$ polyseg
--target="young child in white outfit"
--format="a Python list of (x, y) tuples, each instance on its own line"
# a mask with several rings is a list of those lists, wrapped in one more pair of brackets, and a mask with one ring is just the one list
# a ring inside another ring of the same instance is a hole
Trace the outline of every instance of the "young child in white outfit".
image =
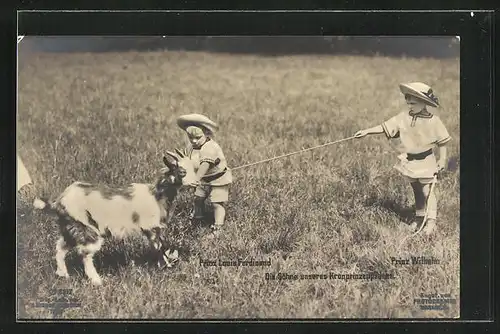
[(197, 173), (197, 178), (195, 194), (193, 220), (199, 220), (204, 218), (204, 204), (207, 198), (213, 206), (215, 222), (212, 226), (214, 232), (218, 232), (223, 225), (225, 220), (225, 205), (229, 199), (229, 187), (232, 182), (232, 174), (229, 168), (223, 151), (219, 145), (214, 139), (214, 133), (218, 126), (206, 117), (198, 114), (183, 115), (177, 120), (178, 125), (185, 130), (190, 142), (187, 154), (193, 162)]
[[(406, 112), (402, 112), (374, 127), (358, 131), (354, 136), (361, 138), (369, 134), (376, 134), (385, 133), (388, 139), (399, 138), (401, 143), (400, 147), (401, 153), (399, 163), (394, 167), (410, 181), (415, 197), (415, 215), (411, 227), (417, 230), (424, 222), (424, 217), (427, 209), (427, 222), (423, 230), (425, 234), (430, 234), (436, 226), (437, 212), (437, 200), (434, 191), (430, 192), (431, 184), (436, 181), (435, 175), (445, 169), (447, 158), (446, 144), (452, 139), (440, 118), (427, 110), (427, 106), (439, 107), (438, 99), (433, 93), (432, 88), (422, 82), (414, 82), (400, 85), (400, 89), (410, 110)], [(434, 146), (438, 148), (438, 160), (433, 151)], [(428, 197), (427, 206), (426, 201)]]

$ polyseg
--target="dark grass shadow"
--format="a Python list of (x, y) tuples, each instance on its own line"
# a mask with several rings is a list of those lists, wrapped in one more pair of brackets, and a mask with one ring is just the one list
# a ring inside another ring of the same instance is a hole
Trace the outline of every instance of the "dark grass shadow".
[(402, 223), (409, 225), (414, 215), (415, 210), (413, 206), (408, 206), (404, 205), (397, 201), (391, 198), (380, 198), (372, 197), (365, 200), (363, 204), (366, 207), (377, 207), (382, 209), (396, 214)]
[[(116, 240), (111, 238), (107, 242), (94, 257), (94, 264), (98, 272), (114, 275), (123, 269), (129, 267), (133, 264), (139, 267), (153, 268), (157, 269), (157, 262), (159, 258), (159, 254), (148, 241), (144, 238), (139, 246), (137, 243), (130, 244), (125, 241)], [(167, 232), (165, 237), (172, 250), (177, 250), (179, 254), (179, 261), (187, 260), (197, 248), (197, 243), (204, 231), (203, 227), (192, 224), (188, 221), (180, 224), (190, 224), (183, 231), (184, 235), (180, 238)], [(84, 274), (84, 268), (81, 256), (74, 250), (67, 254), (66, 262), (69, 274)]]
[[(153, 268), (157, 267), (158, 253), (152, 248), (146, 248), (131, 253), (121, 245), (122, 243), (113, 241), (111, 246), (105, 246), (98, 252), (94, 256), (94, 265), (99, 274), (117, 274), (122, 268), (130, 267), (133, 263), (138, 266), (143, 267), (148, 267)], [(81, 256), (73, 249), (66, 257), (66, 263), (68, 270), (69, 276), (80, 275), (85, 275), (84, 271), (84, 267)]]

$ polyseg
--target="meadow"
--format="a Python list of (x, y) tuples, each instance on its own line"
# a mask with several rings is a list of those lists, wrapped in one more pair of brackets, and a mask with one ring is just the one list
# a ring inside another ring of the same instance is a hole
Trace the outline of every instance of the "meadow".
[[(54, 254), (58, 230), (53, 217), (31, 210), (29, 203), (33, 196), (55, 197), (75, 179), (120, 186), (133, 182), (155, 182), (164, 151), (186, 146), (185, 136), (175, 123), (176, 116), (189, 113), (203, 113), (221, 125), (216, 137), (232, 167), (352, 136), (357, 130), (378, 124), (406, 108), (398, 87), (399, 82), (422, 81), (432, 85), (443, 107), (436, 111), (453, 137), (448, 149), (449, 160), (459, 166), (459, 60), (313, 55), (270, 57), (206, 53), (157, 51), (90, 54), (32, 54), (20, 65), (18, 91), (18, 150), (35, 183), (27, 197), (19, 199), (17, 227), (18, 318), (28, 319), (52, 318), (51, 311), (35, 304), (49, 300), (54, 289), (69, 289), (80, 306), (65, 310), (61, 317), (74, 319), (111, 318), (161, 319), (194, 318), (407, 318), (459, 317), (459, 170), (447, 171), (436, 187), (439, 211), (437, 230), (433, 235), (412, 237), (399, 248), (400, 241), (411, 232), (406, 222), (412, 210), (413, 196), (409, 183), (393, 169), (397, 154), (384, 135), (369, 136), (235, 171), (225, 227), (218, 238), (209, 238), (206, 226), (191, 226), (187, 215), (192, 201), (189, 190), (182, 191), (169, 238), (179, 248), (181, 260), (176, 268), (159, 271), (148, 258), (149, 243), (141, 237), (124, 242), (111, 241), (95, 258), (96, 268), (104, 279), (104, 286), (93, 287), (84, 275), (80, 259), (72, 252), (68, 257), (70, 280), (56, 278)], [(389, 279), (354, 279), (310, 278), (266, 280), (266, 273), (297, 275), (320, 274), (393, 274)], [(422, 310), (415, 299), (430, 293), (450, 294), (456, 300), (445, 310)], [(230, 260), (237, 259), (271, 260), (271, 267), (203, 267), (199, 259)], [(410, 256), (436, 257), (440, 265), (401, 266), (391, 263), (390, 257), (404, 258)]]

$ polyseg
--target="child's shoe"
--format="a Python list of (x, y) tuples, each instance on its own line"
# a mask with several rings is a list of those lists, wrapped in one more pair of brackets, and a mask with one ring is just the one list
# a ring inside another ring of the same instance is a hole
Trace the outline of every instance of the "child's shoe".
[(210, 237), (218, 237), (220, 235), (222, 227), (222, 225), (213, 224), (212, 226), (211, 224), (211, 230)]
[(429, 235), (435, 230), (436, 226), (436, 219), (429, 218), (431, 219), (427, 219), (426, 225), (423, 230), (423, 232), (427, 235)]
[(423, 222), (423, 216), (415, 216), (412, 220), (411, 224), (409, 225), (410, 227), (413, 231), (417, 231), (419, 229)]

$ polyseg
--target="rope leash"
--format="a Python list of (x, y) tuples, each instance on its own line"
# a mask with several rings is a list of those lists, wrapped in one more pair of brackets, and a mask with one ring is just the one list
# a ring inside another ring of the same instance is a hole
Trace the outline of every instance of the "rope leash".
[(231, 170), (235, 170), (244, 168), (271, 161), (291, 156), (297, 154), (324, 147), (335, 144), (355, 138), (357, 137), (353, 136), (350, 137), (338, 140), (332, 142), (328, 142), (323, 144), (308, 148), (289, 153), (278, 156), (271, 158), (266, 159), (255, 162), (242, 165), (232, 168), (231, 169)]
[[(232, 168), (232, 170), (235, 170), (253, 166), (259, 164), (291, 156), (297, 154), (305, 152), (319, 148), (324, 147), (342, 142), (356, 138), (356, 136), (353, 136), (323, 144), (289, 153), (255, 162), (242, 165)], [(418, 230), (412, 234), (405, 237), (400, 243), (399, 248), (400, 248), (406, 240), (419, 234), (423, 229), (425, 227), (428, 215), (428, 205), (429, 199), (434, 189), (437, 179), (437, 173), (435, 173), (429, 191), (429, 193), (426, 199), (426, 208), (425, 213), (422, 224)]]

